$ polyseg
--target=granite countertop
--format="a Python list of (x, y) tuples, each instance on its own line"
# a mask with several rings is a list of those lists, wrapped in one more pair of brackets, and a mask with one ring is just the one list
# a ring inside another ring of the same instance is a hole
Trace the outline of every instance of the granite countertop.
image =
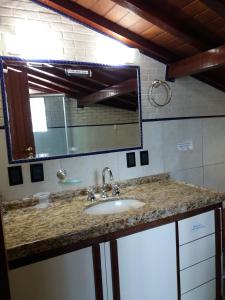
[(121, 189), (121, 197), (132, 197), (145, 202), (145, 205), (138, 209), (116, 214), (106, 215), (89, 215), (84, 212), (84, 208), (91, 204), (86, 199), (82, 190), (74, 192), (68, 196), (69, 192), (65, 195), (58, 195), (54, 197), (49, 207), (44, 209), (37, 209), (35, 205), (28, 206), (8, 205), (7, 211), (4, 215), (4, 226), (7, 252), (9, 261), (11, 261), (35, 254), (41, 253), (78, 242), (95, 238), (143, 223), (154, 221), (170, 216), (222, 202), (225, 200), (225, 194), (175, 181), (169, 179), (168, 175), (162, 174), (163, 175), (145, 177), (120, 183)]

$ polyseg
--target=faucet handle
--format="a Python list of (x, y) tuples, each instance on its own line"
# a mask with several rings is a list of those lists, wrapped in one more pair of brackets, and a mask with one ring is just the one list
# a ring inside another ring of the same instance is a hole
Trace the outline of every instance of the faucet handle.
[(119, 196), (120, 194), (120, 189), (118, 184), (113, 184), (112, 187), (112, 196)]
[(87, 200), (93, 202), (96, 198), (95, 193), (95, 189), (93, 188), (91, 188), (87, 190)]

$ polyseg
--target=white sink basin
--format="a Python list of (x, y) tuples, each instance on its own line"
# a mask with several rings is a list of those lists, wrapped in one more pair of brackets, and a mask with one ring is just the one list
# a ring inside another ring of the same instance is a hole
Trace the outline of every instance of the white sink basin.
[(117, 199), (105, 200), (101, 202), (99, 202), (88, 207), (83, 210), (88, 214), (98, 215), (105, 214), (111, 214), (123, 212), (133, 209), (136, 209), (141, 207), (145, 205), (145, 203), (141, 201), (135, 199), (129, 198), (125, 199)]

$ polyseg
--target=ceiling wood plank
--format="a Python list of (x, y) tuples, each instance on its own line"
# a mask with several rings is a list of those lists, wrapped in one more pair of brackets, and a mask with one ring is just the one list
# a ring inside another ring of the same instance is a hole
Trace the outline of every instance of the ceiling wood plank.
[(120, 83), (106, 88), (79, 99), (78, 104), (79, 107), (85, 107), (102, 101), (111, 98), (116, 97), (133, 92), (137, 90), (137, 80), (135, 79), (130, 79)]
[(78, 4), (69, 0), (63, 0), (65, 1), (57, 0), (33, 0), (34, 2), (39, 3), (50, 8), (59, 13), (72, 18), (77, 21), (93, 29), (94, 30), (104, 34), (118, 40), (131, 47), (137, 48), (142, 52), (151, 57), (157, 60), (165, 63), (170, 62), (176, 60), (176, 56), (174, 56), (172, 52), (150, 41), (119, 25), (105, 18), (90, 10), (85, 8)]
[[(63, 1), (57, 0), (31, 0), (53, 10), (65, 16), (67, 16), (94, 30), (107, 35), (117, 40), (121, 41), (129, 46), (138, 48), (142, 53), (164, 63), (170, 63), (176, 61), (179, 57), (163, 47), (157, 46), (155, 43), (151, 42), (135, 33), (116, 24), (83, 7), (79, 5), (74, 2), (67, 0)], [(192, 76), (199, 79), (202, 81), (212, 85), (221, 90), (224, 91), (224, 88), (220, 84), (216, 84), (216, 80), (210, 75), (206, 78), (202, 78), (203, 73)], [(207, 31), (203, 36), (208, 35)], [(172, 11), (173, 16), (176, 14)], [(217, 44), (221, 42), (218, 40)], [(169, 16), (172, 14), (168, 14)], [(212, 41), (213, 44), (213, 38)]]
[(223, 46), (209, 50), (181, 60), (171, 64), (167, 66), (167, 79), (169, 80), (189, 75), (193, 75), (199, 73), (208, 71), (222, 66), (225, 65), (225, 45), (223, 45)]
[(220, 45), (221, 43), (213, 37), (207, 34), (205, 30), (200, 23), (188, 17), (182, 10), (171, 4), (167, 3), (167, 1), (155, 0), (148, 1), (144, 0), (111, 0), (114, 2), (132, 11), (139, 16), (165, 31), (181, 39), (185, 42), (193, 46), (197, 49), (206, 50), (212, 47)]
[(216, 0), (199, 0), (209, 8), (213, 10), (219, 15), (224, 18), (225, 18), (225, 3), (224, 1)]

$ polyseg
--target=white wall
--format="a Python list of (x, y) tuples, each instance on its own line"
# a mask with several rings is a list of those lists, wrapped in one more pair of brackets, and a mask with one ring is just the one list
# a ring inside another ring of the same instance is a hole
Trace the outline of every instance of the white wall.
[[(45, 178), (44, 183), (30, 183), (29, 164), (23, 164), (24, 185), (9, 187), (7, 173), (7, 156), (4, 130), (0, 130), (0, 167), (1, 173), (0, 190), (5, 200), (9, 200), (27, 196), (39, 191), (59, 191), (63, 189), (57, 182), (56, 173), (59, 168), (67, 169), (69, 177), (80, 179), (82, 186), (101, 182), (101, 170), (106, 166), (111, 167), (115, 178), (119, 180), (170, 171), (173, 177), (197, 184), (213, 187), (225, 191), (225, 118), (209, 118), (150, 122), (143, 122), (144, 149), (149, 149), (150, 162), (149, 166), (140, 167), (139, 158), (139, 151), (136, 151), (137, 167), (128, 170), (126, 166), (126, 153), (122, 152), (75, 158), (48, 161), (44, 162)], [(7, 33), (15, 37), (16, 23), (22, 20), (32, 21), (37, 20), (50, 29), (58, 46), (51, 58), (56, 58), (100, 62), (102, 60), (96, 56), (96, 49), (99, 45), (99, 39), (100, 35), (82, 26), (42, 8), (28, 0), (18, 0), (4, 1), (0, 0), (0, 13), (1, 53), (5, 55), (14, 53), (7, 52)], [(165, 65), (143, 55), (137, 53), (135, 61), (141, 68), (142, 107), (144, 119), (184, 117), (212, 115), (217, 116), (225, 113), (225, 94), (201, 82), (189, 77), (180, 79), (171, 84), (173, 94), (172, 103), (161, 109), (151, 106), (147, 99), (147, 92), (152, 79), (164, 79), (165, 73)], [(180, 151), (176, 145), (187, 141), (192, 149), (186, 151)], [(45, 43), (46, 54), (47, 58), (48, 43)], [(0, 116), (0, 126), (3, 124)]]

